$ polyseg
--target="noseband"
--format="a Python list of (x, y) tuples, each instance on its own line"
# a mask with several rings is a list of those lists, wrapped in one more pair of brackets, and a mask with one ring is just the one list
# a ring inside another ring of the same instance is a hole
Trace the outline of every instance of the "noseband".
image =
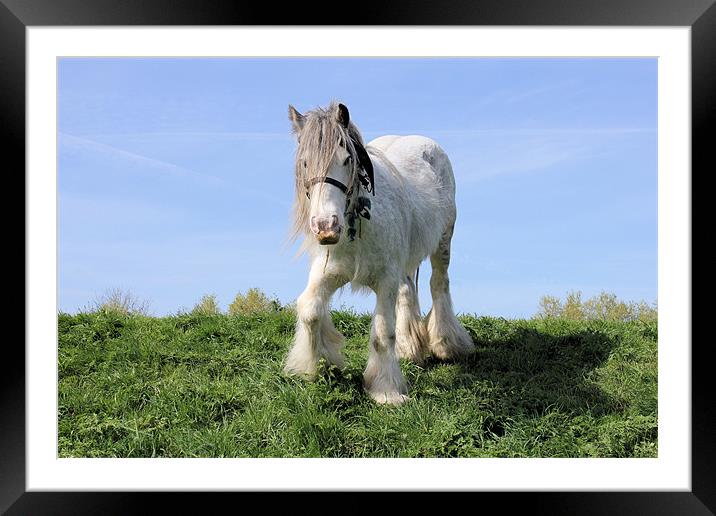
[(348, 198), (352, 192), (346, 185), (339, 181), (330, 177), (315, 177), (308, 180), (304, 181), (304, 185), (306, 189), (306, 195), (310, 200), (310, 188), (316, 184), (321, 183), (325, 183), (330, 184), (339, 188)]

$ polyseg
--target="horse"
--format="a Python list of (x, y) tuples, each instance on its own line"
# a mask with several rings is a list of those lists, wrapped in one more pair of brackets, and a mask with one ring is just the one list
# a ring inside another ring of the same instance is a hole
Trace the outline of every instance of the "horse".
[[(321, 359), (342, 369), (345, 363), (341, 350), (344, 339), (332, 323), (329, 308), (331, 296), (350, 282), (353, 291), (375, 292), (376, 304), (370, 328), (369, 355), (363, 377), (363, 388), (379, 404), (399, 405), (408, 399), (408, 387), (399, 363), (400, 357), (418, 364), (431, 355), (443, 360), (455, 360), (474, 352), (474, 343), (453, 312), (448, 273), (451, 243), (456, 219), (455, 182), (451, 163), (445, 151), (433, 140), (423, 136), (385, 135), (365, 144), (345, 105), (333, 101), (325, 108), (319, 107), (302, 114), (289, 104), (288, 115), (297, 143), (295, 159), (295, 195), (293, 207), (293, 238), (304, 236), (301, 250), (309, 254), (310, 268), (307, 286), (296, 301), (297, 320), (294, 338), (284, 363), (284, 373), (314, 379)], [(428, 256), (432, 267), (430, 283), (433, 306), (423, 322), (417, 296), (419, 266)]]

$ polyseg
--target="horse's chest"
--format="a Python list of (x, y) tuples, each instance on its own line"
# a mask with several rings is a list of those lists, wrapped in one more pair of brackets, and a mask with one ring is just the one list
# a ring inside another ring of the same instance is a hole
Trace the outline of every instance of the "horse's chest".
[(362, 286), (373, 287), (377, 285), (385, 270), (385, 258), (369, 252), (366, 248), (343, 254), (336, 256), (333, 266), (336, 271), (355, 286)]

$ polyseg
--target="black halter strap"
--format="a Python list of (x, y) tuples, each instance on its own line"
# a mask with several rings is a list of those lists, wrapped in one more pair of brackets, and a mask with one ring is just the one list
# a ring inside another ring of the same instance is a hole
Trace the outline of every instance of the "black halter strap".
[(349, 194), (349, 190), (347, 186), (341, 182), (337, 180), (330, 177), (315, 177), (305, 181), (304, 185), (306, 189), (306, 194), (310, 199), (309, 189), (314, 185), (318, 183), (325, 183), (330, 184), (340, 189), (343, 193), (347, 195)]

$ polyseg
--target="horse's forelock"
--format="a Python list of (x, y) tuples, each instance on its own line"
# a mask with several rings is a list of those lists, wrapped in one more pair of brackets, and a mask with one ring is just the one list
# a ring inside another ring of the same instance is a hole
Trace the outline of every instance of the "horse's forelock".
[[(295, 161), (295, 190), (293, 236), (294, 240), (307, 230), (310, 213), (310, 201), (305, 194), (305, 188), (304, 183), (306, 179), (316, 177), (325, 178), (338, 146), (344, 146), (351, 155), (355, 156), (355, 151), (351, 137), (355, 139), (362, 144), (363, 140), (356, 126), (351, 121), (347, 128), (343, 127), (336, 116), (338, 106), (332, 102), (327, 108), (317, 108), (306, 113), (303, 126), (300, 133)], [(308, 165), (304, 169), (304, 162)]]

